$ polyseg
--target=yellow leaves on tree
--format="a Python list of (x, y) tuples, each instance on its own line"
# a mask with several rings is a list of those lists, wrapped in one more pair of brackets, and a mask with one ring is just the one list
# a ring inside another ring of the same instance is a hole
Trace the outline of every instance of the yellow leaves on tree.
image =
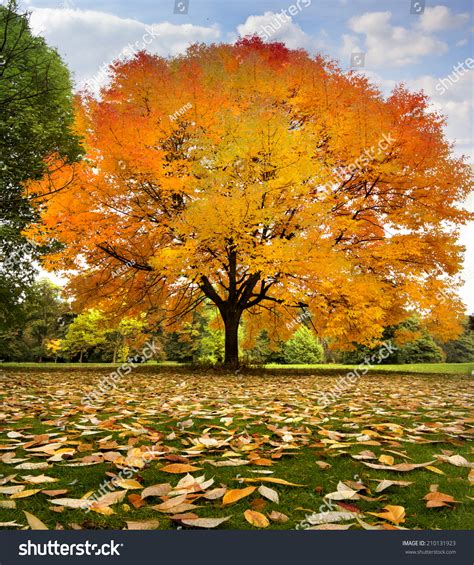
[(313, 327), (339, 344), (374, 343), (387, 325), (397, 324), (416, 308), (422, 318), (434, 320), (437, 331), (445, 338), (455, 334), (460, 306), (453, 295), (462, 249), (456, 244), (457, 228), (470, 217), (459, 205), (470, 189), (470, 171), (462, 159), (453, 157), (442, 130), (443, 118), (429, 111), (426, 96), (397, 87), (387, 100), (364, 77), (343, 73), (333, 62), (251, 37), (233, 45), (191, 46), (186, 55), (169, 60), (142, 53), (113, 67), (111, 83), (98, 100), (84, 97), (78, 110), (78, 122), (87, 150), (86, 160), (71, 168), (61, 167), (27, 190), (39, 196), (41, 221), (31, 228), (30, 235), (41, 241), (57, 240), (65, 246), (47, 260), (48, 267), (74, 270), (70, 287), (83, 303), (112, 311), (147, 312), (151, 318), (182, 321), (205, 297), (217, 306), (225, 326), (227, 364), (238, 361), (238, 325), (245, 312), (250, 325), (283, 329), (306, 308), (311, 311)]

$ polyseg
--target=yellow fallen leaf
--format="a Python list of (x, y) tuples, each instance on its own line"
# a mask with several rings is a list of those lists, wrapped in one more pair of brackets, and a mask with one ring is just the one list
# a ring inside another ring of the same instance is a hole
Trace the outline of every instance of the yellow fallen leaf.
[(388, 505), (384, 507), (385, 512), (378, 513), (370, 512), (367, 513), (383, 519), (388, 520), (396, 524), (401, 523), (405, 521), (405, 511), (404, 507), (400, 506)]
[(244, 512), (244, 516), (247, 521), (252, 525), (259, 528), (265, 528), (269, 526), (269, 521), (264, 515), (259, 512), (249, 509)]
[(392, 466), (394, 462), (394, 458), (392, 456), (386, 455), (381, 455), (378, 460), (379, 460), (380, 463)]
[(241, 489), (232, 489), (226, 492), (224, 496), (222, 501), (223, 505), (232, 504), (254, 492), (257, 488), (251, 486)]
[(243, 478), (242, 480), (245, 482), (251, 482), (249, 483), (258, 482), (268, 482), (282, 485), (300, 487), (306, 486), (307, 485), (293, 483), (286, 481), (286, 480), (273, 477), (264, 477), (260, 478)]
[(429, 466), (424, 467), (434, 473), (442, 475), (445, 475), (445, 473), (441, 470), (433, 466), (429, 465)]
[(120, 480), (115, 480), (113, 481), (114, 485), (124, 489), (142, 489), (143, 487), (144, 486), (137, 481), (133, 479), (118, 479)]
[(95, 503), (90, 506), (91, 510), (95, 512), (103, 515), (108, 516), (115, 514), (114, 510), (108, 506), (105, 506)]
[(49, 529), (42, 521), (32, 514), (26, 511), (23, 511), (30, 527), (33, 530), (47, 530)]
[(29, 490), (24, 490), (20, 492), (11, 495), (10, 497), (11, 499), (24, 498), (31, 496), (39, 492), (40, 492), (41, 489), (31, 489)]
[(191, 472), (196, 471), (201, 469), (200, 467), (196, 467), (192, 465), (186, 464), (174, 463), (176, 464), (170, 464), (163, 467), (158, 470), (168, 473), (178, 474)]

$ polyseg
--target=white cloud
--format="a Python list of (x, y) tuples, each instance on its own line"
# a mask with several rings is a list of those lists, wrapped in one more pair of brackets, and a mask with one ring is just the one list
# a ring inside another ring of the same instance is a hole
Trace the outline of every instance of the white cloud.
[(322, 30), (319, 38), (314, 38), (303, 31), (299, 24), (294, 22), (291, 17), (278, 13), (268, 11), (261, 15), (252, 15), (248, 17), (245, 22), (237, 27), (238, 34), (242, 37), (249, 35), (259, 35), (264, 41), (277, 41), (282, 42), (289, 48), (305, 48), (311, 51), (324, 47), (324, 38), (325, 32)]
[(470, 21), (470, 17), (468, 13), (464, 13), (454, 14), (447, 6), (441, 5), (431, 7), (427, 7), (419, 19), (419, 28), (424, 31), (430, 33), (445, 30), (460, 28), (466, 25)]
[[(360, 16), (353, 17), (349, 21), (349, 27), (352, 32), (363, 35), (366, 54), (366, 66), (371, 67), (399, 67), (419, 62), (422, 57), (444, 54), (448, 49), (447, 44), (432, 36), (422, 33), (417, 29), (394, 26), (391, 21), (392, 15), (390, 11), (384, 12), (368, 12)], [(342, 49), (343, 54), (347, 57), (351, 52), (347, 50), (351, 48), (352, 44), (357, 42), (357, 38), (353, 36), (347, 36), (351, 39), (346, 39)]]
[(468, 154), (472, 151), (473, 141), (472, 137), (473, 133), (472, 123), (474, 112), (474, 102), (472, 96), (472, 87), (474, 76), (474, 70), (468, 70), (465, 65), (466, 72), (455, 72), (454, 70), (446, 77), (437, 77), (426, 75), (407, 81), (407, 86), (414, 91), (422, 90), (429, 96), (434, 109), (438, 110), (447, 115), (448, 119), (446, 129), (446, 134), (449, 140), (456, 142), (456, 153)]
[(74, 74), (77, 86), (81, 86), (88, 80), (96, 76), (100, 67), (111, 62), (119, 56), (129, 44), (142, 46), (144, 37), (148, 32), (147, 41), (151, 41), (146, 47), (147, 51), (163, 56), (172, 55), (183, 52), (190, 44), (197, 42), (209, 42), (219, 40), (220, 32), (217, 26), (204, 27), (190, 24), (176, 25), (166, 22), (149, 25), (134, 19), (122, 18), (108, 13), (90, 10), (32, 8), (31, 23), (33, 33), (44, 35), (49, 45), (56, 46)]

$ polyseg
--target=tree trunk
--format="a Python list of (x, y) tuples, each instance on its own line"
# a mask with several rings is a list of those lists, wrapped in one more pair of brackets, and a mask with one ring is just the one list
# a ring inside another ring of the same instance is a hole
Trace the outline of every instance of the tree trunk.
[(240, 320), (242, 314), (241, 310), (234, 309), (222, 313), (225, 329), (225, 354), (224, 365), (227, 367), (238, 367), (239, 363), (238, 332)]

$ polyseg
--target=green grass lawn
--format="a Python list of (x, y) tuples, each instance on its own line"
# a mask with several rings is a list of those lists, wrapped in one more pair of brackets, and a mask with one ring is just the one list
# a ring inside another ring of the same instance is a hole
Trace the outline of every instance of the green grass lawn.
[[(383, 365), (367, 366), (368, 371), (374, 373), (382, 373), (389, 372), (406, 374), (410, 373), (437, 374), (448, 374), (469, 375), (474, 374), (474, 363), (425, 363), (421, 364)], [(290, 364), (286, 365), (278, 364), (268, 364), (264, 366), (243, 369), (241, 373), (261, 373), (265, 372), (272, 373), (319, 374), (339, 374), (349, 372), (357, 369), (358, 365), (329, 364)], [(47, 370), (51, 371), (78, 370), (110, 370), (122, 364), (102, 363), (0, 363), (0, 370)], [(169, 361), (163, 362), (148, 362), (140, 366), (142, 370), (157, 373), (170, 370), (187, 372), (193, 370), (185, 364)], [(194, 369), (200, 371), (207, 369)]]
[[(396, 372), (402, 373), (449, 374), (470, 375), (474, 370), (474, 363), (424, 363), (422, 364), (374, 365), (367, 367), (368, 371), (374, 373)], [(265, 366), (270, 369), (277, 369), (282, 371), (290, 369), (316, 371), (317, 373), (332, 372), (348, 372), (357, 369), (357, 365), (328, 364), (306, 365), (287, 365), (269, 364)]]
[[(24, 510), (35, 515), (50, 528), (126, 528), (128, 521), (159, 520), (159, 529), (181, 528), (180, 515), (192, 513), (199, 517), (231, 517), (219, 528), (256, 529), (243, 516), (250, 508), (268, 517), (274, 510), (289, 517), (285, 523), (270, 521), (270, 529), (306, 528), (306, 516), (327, 511), (350, 511), (374, 527), (397, 527), (389, 520), (373, 516), (387, 505), (404, 507), (405, 519), (397, 526), (412, 529), (474, 529), (471, 470), (473, 421), (468, 412), (474, 401), (470, 380), (462, 376), (365, 375), (348, 390), (340, 390), (335, 401), (326, 407), (318, 405), (319, 393), (335, 390), (337, 377), (272, 375), (258, 376), (169, 374), (153, 375), (136, 371), (87, 407), (80, 403), (82, 396), (95, 390), (105, 374), (86, 371), (43, 373), (10, 372), (0, 380), (0, 425), (0, 511), (0, 522), (16, 521), (19, 528), (26, 525)], [(106, 454), (126, 455), (133, 449), (154, 445), (158, 455), (143, 468), (129, 467), (140, 488), (127, 490), (122, 501), (109, 506), (106, 514), (57, 506), (50, 501), (62, 497), (77, 499), (97, 492), (102, 484), (125, 468), (118, 460), (103, 460)], [(168, 483), (174, 488), (185, 475), (162, 472), (162, 466), (182, 460), (199, 468), (190, 475), (215, 481), (203, 492), (191, 492), (189, 500), (197, 507), (179, 512), (176, 518), (153, 508), (168, 497), (147, 497), (142, 507), (135, 508), (136, 496), (147, 486)], [(223, 505), (222, 498), (208, 500), (202, 495), (215, 488), (239, 489), (263, 484), (279, 494), (279, 504), (265, 499), (257, 490), (234, 504)], [(358, 499), (328, 502), (323, 496), (336, 491), (340, 481), (355, 481), (363, 486)], [(440, 508), (426, 508), (424, 496), (434, 489), (453, 497), (454, 502)], [(409, 487), (391, 486), (379, 494), (374, 490), (383, 479), (410, 481)], [(390, 470), (390, 465), (430, 462), (431, 468), (421, 467), (406, 472)], [(24, 498), (11, 498), (8, 487), (40, 490)], [(44, 475), (57, 479), (57, 483), (30, 484), (31, 477)], [(277, 478), (304, 486), (290, 486), (265, 482), (264, 478)], [(379, 464), (382, 455), (389, 469), (374, 469), (363, 463)], [(24, 464), (46, 464), (44, 469), (17, 469)], [(47, 494), (44, 490), (68, 490), (63, 494)], [(349, 519), (352, 528), (361, 528), (356, 519)], [(236, 466), (219, 466), (230, 461), (238, 462)], [(14, 500), (15, 508), (3, 508)]]

